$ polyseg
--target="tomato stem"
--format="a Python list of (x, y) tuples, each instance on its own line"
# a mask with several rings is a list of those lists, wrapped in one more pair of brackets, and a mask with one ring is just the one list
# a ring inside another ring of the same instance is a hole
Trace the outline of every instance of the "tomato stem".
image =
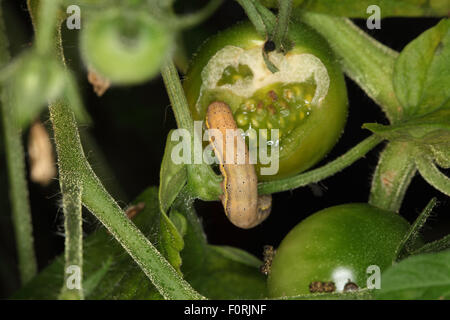
[[(68, 182), (62, 190), (63, 198), (67, 196), (69, 201), (75, 201), (70, 210), (78, 212), (77, 200), (80, 192), (83, 205), (99, 219), (140, 267), (162, 295), (168, 299), (202, 299), (203, 297), (192, 288), (158, 251), (142, 233), (126, 216), (115, 200), (105, 189), (103, 185), (93, 171), (84, 154), (74, 114), (71, 108), (72, 101), (65, 96), (50, 105), (50, 115), (53, 127), (55, 144), (57, 149), (60, 179)], [(59, 24), (51, 24), (55, 32), (60, 37)], [(31, 16), (35, 13), (30, 5)], [(59, 52), (60, 58), (64, 60), (63, 54)], [(58, 39), (55, 43), (60, 44), (62, 39)], [(73, 228), (80, 226), (74, 224)], [(79, 185), (80, 189), (74, 187)]]
[(399, 260), (410, 254), (414, 251), (416, 242), (420, 235), (420, 231), (426, 222), (437, 202), (436, 198), (432, 198), (415, 221), (398, 246), (396, 252), (394, 256), (394, 262)]
[(290, 190), (313, 183), (320, 181), (333, 175), (349, 166), (366, 154), (382, 141), (383, 139), (373, 135), (364, 140), (341, 156), (334, 160), (319, 168), (300, 174), (296, 176), (275, 181), (263, 182), (258, 185), (258, 190), (259, 194), (268, 194)]
[[(21, 135), (21, 131), (17, 123), (12, 106), (11, 100), (6, 90), (2, 90), (0, 102), (3, 122), (3, 128), (7, 167), (10, 189), (9, 193), (11, 205), (13, 227), (14, 227), (17, 252), (20, 278), (23, 285), (34, 277), (37, 271), (37, 264), (35, 255), (31, 211), (28, 196), (28, 189), (26, 180), (25, 163), (25, 159)], [(10, 60), (10, 55), (8, 47), (8, 40), (5, 31), (2, 9), (0, 4), (0, 68), (4, 67)]]
[[(272, 32), (258, 11), (253, 0), (235, 0), (239, 3), (246, 13), (247, 16), (254, 26), (256, 30), (262, 38), (268, 38), (268, 35)], [(273, 27), (273, 25), (269, 26)]]
[(408, 143), (396, 142), (390, 142), (382, 152), (374, 175), (372, 181), (369, 203), (383, 209), (395, 212), (399, 212), (400, 207), (404, 198), (407, 189), (412, 179), (416, 172), (416, 167), (414, 163), (414, 156), (411, 154), (412, 150)]
[(272, 39), (275, 43), (277, 50), (287, 51), (288, 47), (286, 43), (288, 39), (288, 28), (290, 20), (290, 17), (292, 9), (292, 0), (279, 0), (279, 9), (278, 13), (277, 22), (274, 30)]
[[(194, 132), (193, 122), (187, 101), (175, 66), (171, 60), (167, 60), (162, 67), (161, 72), (177, 123), (178, 128), (183, 128), (188, 130), (192, 139), (191, 144), (191, 150), (194, 151), (194, 140), (197, 136)], [(214, 173), (211, 167), (204, 163), (199, 164), (192, 164), (187, 167), (189, 177), (188, 182), (192, 195), (206, 201), (211, 200), (216, 200), (222, 192), (220, 185), (222, 178)], [(192, 155), (191, 159), (195, 158)]]

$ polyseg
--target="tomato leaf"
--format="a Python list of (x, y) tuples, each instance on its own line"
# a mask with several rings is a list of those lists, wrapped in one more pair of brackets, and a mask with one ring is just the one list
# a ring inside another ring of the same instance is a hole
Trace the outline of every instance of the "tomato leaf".
[(161, 165), (160, 176), (159, 201), (160, 203), (161, 211), (166, 212), (170, 207), (177, 196), (184, 186), (187, 180), (187, 173), (186, 168), (184, 164), (177, 164), (173, 162), (171, 157), (173, 149), (177, 142), (172, 141), (170, 138), (173, 131), (172, 129), (167, 138), (165, 150), (163, 158)]
[(408, 117), (424, 114), (442, 107), (450, 107), (450, 73), (444, 70), (450, 70), (450, 20), (444, 19), (434, 27), (426, 31), (406, 46), (396, 60), (393, 79), (394, 89), (397, 97), (404, 108), (404, 113)]
[(378, 299), (436, 299), (446, 299), (450, 298), (450, 250), (439, 253), (431, 254), (426, 254), (409, 257), (399, 263), (394, 265), (383, 273), (381, 287), (380, 291), (377, 291), (375, 297)]
[(421, 147), (420, 150), (430, 153), (438, 164), (444, 168), (450, 167), (450, 108), (441, 108), (425, 115), (414, 118), (404, 122), (388, 126), (374, 123), (365, 123), (362, 128), (367, 128), (376, 134), (386, 139), (393, 141), (398, 141), (411, 142)]

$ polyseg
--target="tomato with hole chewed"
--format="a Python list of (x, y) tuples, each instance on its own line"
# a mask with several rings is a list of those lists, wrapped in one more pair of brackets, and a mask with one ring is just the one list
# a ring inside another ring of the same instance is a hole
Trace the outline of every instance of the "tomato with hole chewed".
[(368, 277), (377, 276), (376, 272), (382, 272), (393, 263), (394, 257), (397, 247), (408, 231), (410, 226), (408, 222), (398, 214), (380, 209), (364, 203), (353, 203), (331, 207), (320, 211), (308, 217), (291, 230), (283, 240), (277, 250), (273, 259), (268, 280), (268, 293), (270, 297), (293, 296), (311, 293), (311, 288), (332, 287), (337, 292), (342, 292), (345, 286), (355, 288), (366, 288), (368, 279), (370, 284), (376, 284), (376, 279)]
[[(292, 176), (311, 167), (323, 158), (337, 142), (345, 125), (348, 105), (346, 88), (343, 75), (326, 41), (318, 34), (307, 26), (302, 24), (292, 24), (289, 28), (289, 38), (294, 44), (292, 49), (284, 54), (274, 50), (267, 53), (269, 59), (279, 70), (273, 73), (268, 69), (263, 57), (263, 50), (266, 43), (249, 22), (236, 24), (205, 42), (194, 57), (184, 81), (184, 88), (194, 120), (204, 121), (207, 108), (214, 101), (224, 102), (230, 106), (237, 126), (245, 132), (249, 129), (255, 129), (257, 136), (248, 135), (247, 144), (254, 140), (260, 148), (259, 142), (279, 146), (279, 162), (277, 174), (261, 175), (259, 168), (269, 166), (258, 158), (256, 167), (259, 180), (272, 180)], [(278, 129), (278, 138), (270, 133), (270, 129)]]

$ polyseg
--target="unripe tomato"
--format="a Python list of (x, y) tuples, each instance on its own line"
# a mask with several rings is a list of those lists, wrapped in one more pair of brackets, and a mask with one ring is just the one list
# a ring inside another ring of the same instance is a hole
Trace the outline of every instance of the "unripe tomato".
[(291, 296), (310, 293), (310, 288), (322, 284), (334, 287), (336, 292), (342, 292), (346, 284), (356, 285), (360, 288), (365, 288), (373, 271), (367, 272), (369, 266), (378, 266), (381, 272), (393, 263), (395, 252), (397, 247), (409, 228), (409, 223), (398, 214), (380, 209), (364, 203), (354, 203), (335, 206), (320, 211), (310, 216), (294, 227), (282, 241), (273, 259), (268, 280), (268, 293), (270, 297)]
[[(263, 166), (258, 159), (257, 172), (260, 180), (271, 180), (294, 175), (311, 167), (324, 157), (336, 143), (344, 127), (347, 113), (347, 94), (343, 75), (326, 41), (317, 33), (305, 25), (292, 23), (289, 28), (289, 36), (294, 44), (293, 49), (285, 54), (274, 51), (268, 53), (269, 60), (280, 70), (272, 74), (264, 62), (262, 53), (265, 42), (250, 23), (240, 23), (220, 33), (206, 42), (194, 58), (185, 78), (184, 87), (194, 120), (204, 120), (208, 105), (216, 100), (229, 104), (238, 127), (245, 131), (250, 128), (255, 129), (268, 129), (267, 145), (279, 145), (279, 172), (274, 175), (260, 175), (259, 167)], [(279, 129), (279, 139), (272, 139), (269, 129)]]
[(172, 43), (172, 32), (165, 26), (145, 12), (127, 11), (113, 9), (91, 16), (81, 34), (81, 50), (83, 59), (88, 67), (92, 69), (115, 84), (126, 85), (139, 83), (149, 79), (157, 74), (164, 58), (170, 54)]

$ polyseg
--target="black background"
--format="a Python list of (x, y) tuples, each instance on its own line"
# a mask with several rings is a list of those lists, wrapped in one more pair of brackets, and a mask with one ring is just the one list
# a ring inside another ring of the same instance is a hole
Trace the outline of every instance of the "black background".
[[(96, 97), (86, 79), (86, 72), (79, 60), (77, 40), (79, 30), (65, 31), (64, 33), (64, 46), (69, 65), (77, 74), (86, 106), (94, 121), (93, 126), (80, 128), (82, 135), (91, 135), (99, 147), (85, 145), (85, 151), (95, 171), (104, 172), (107, 163), (111, 170), (101, 174), (102, 181), (123, 207), (148, 186), (159, 184), (159, 168), (168, 131), (176, 126), (161, 77), (139, 86), (111, 88), (101, 99)], [(370, 191), (370, 183), (382, 145), (380, 145), (363, 158), (344, 171), (315, 185), (273, 195), (272, 215), (261, 225), (251, 230), (241, 230), (229, 223), (219, 202), (209, 203), (197, 202), (196, 206), (209, 240), (212, 244), (224, 244), (239, 247), (261, 257), (263, 246), (267, 244), (277, 246), (290, 229), (307, 216), (325, 207), (351, 202), (366, 202)], [(57, 255), (63, 251), (63, 220), (59, 205), (60, 199), (59, 186), (56, 180), (45, 188), (29, 182), (36, 251), (40, 270), (44, 267)], [(416, 175), (406, 195), (400, 214), (412, 222), (433, 196), (440, 202), (423, 230), (425, 240), (434, 240), (448, 233), (450, 229), (449, 200), (426, 183), (420, 176)], [(360, 126), (367, 122), (388, 123), (379, 109), (356, 84), (346, 78), (350, 105), (349, 116), (344, 135), (333, 150), (317, 167), (340, 155), (370, 134)], [(2, 147), (0, 154), (0, 297), (6, 297), (18, 287), (15, 250), (7, 194), (4, 153)], [(386, 45), (398, 51), (428, 28), (433, 26), (440, 20), (431, 18), (391, 18), (382, 20), (380, 30), (367, 30), (364, 19), (353, 20), (369, 34)], [(190, 54), (209, 36), (246, 17), (236, 1), (227, 0), (215, 15), (199, 26), (184, 33), (182, 38), (187, 50)], [(3, 6), (12, 51), (15, 56), (30, 46), (33, 34), (26, 7), (25, 1), (5, 0)], [(203, 1), (194, 1), (179, 1), (178, 12), (194, 12)], [(86, 211), (84, 227), (87, 235), (99, 223)], [(96, 159), (95, 154), (103, 154), (106, 163)], [(48, 116), (44, 115), (42, 119), (48, 123)]]

